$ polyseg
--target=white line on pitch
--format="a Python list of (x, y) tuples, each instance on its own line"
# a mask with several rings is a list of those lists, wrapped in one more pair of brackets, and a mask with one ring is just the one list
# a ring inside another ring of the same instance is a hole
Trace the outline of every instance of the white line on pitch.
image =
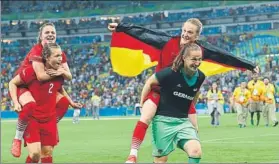
[(217, 141), (222, 141), (229, 140), (242, 139), (251, 138), (260, 137), (275, 136), (279, 136), (279, 134), (267, 134), (263, 135), (256, 136), (242, 137), (238, 137), (224, 138), (215, 139), (200, 141), (203, 143), (205, 143)]

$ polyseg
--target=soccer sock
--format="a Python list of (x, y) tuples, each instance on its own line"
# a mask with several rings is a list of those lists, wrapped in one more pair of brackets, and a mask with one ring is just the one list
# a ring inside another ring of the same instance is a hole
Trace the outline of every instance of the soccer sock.
[(16, 128), (16, 133), (14, 139), (17, 139), (22, 140), (24, 132), (27, 126), (30, 119), (31, 114), (32, 116), (33, 109), (34, 111), (36, 107), (36, 103), (34, 102), (30, 102), (26, 104), (23, 107), (21, 112), (19, 112), (18, 120)]
[(189, 164), (194, 163), (199, 163), (201, 158), (197, 158), (189, 157), (188, 162)]
[(69, 100), (65, 97), (63, 97), (57, 102), (56, 107), (56, 113), (57, 123), (62, 119), (67, 111), (70, 104)]
[(32, 160), (29, 155), (28, 155), (26, 159), (26, 162), (24, 163), (32, 163)]
[(25, 161), (26, 164), (29, 163), (38, 163), (39, 161), (39, 159), (35, 161), (33, 160), (32, 159), (29, 155), (28, 155), (26, 159), (26, 163)]
[(53, 161), (53, 160), (52, 156), (47, 157), (41, 158), (41, 163), (52, 163)]
[(138, 121), (134, 130), (132, 139), (131, 150), (130, 155), (134, 155), (137, 156), (137, 152), (141, 144), (144, 139), (148, 125), (146, 123), (139, 121)]

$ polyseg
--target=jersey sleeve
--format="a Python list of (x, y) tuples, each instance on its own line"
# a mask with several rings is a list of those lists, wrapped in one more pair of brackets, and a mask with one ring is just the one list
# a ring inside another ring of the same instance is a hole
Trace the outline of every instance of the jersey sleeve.
[(20, 72), (19, 75), (24, 84), (28, 85), (30, 83), (37, 78), (36, 77), (36, 76), (34, 71), (32, 67), (27, 67), (29, 68), (23, 69), (24, 70)]
[(172, 69), (169, 67), (168, 67), (164, 69), (156, 73), (155, 72), (155, 77), (156, 77), (160, 85), (161, 86), (168, 85), (167, 82), (167, 81), (170, 77), (170, 76), (172, 73)]
[(67, 57), (65, 53), (66, 52), (62, 52), (62, 63), (66, 63), (67, 61)]
[(34, 62), (32, 61), (41, 62), (43, 61), (42, 58), (42, 50), (37, 46), (36, 46), (32, 48), (30, 52), (29, 59), (29, 61)]

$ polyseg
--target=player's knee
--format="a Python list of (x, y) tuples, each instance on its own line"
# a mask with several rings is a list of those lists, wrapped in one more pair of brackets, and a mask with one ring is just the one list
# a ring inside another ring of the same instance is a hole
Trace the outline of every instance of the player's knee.
[(188, 155), (189, 157), (196, 158), (201, 158), (202, 154), (202, 151), (200, 147), (195, 147), (190, 149), (189, 148)]
[(196, 158), (201, 158), (202, 154), (201, 146), (199, 141), (195, 140), (191, 140), (185, 143), (187, 144), (184, 145), (184, 149), (188, 154), (189, 157)]
[(45, 157), (52, 156), (53, 149), (54, 148), (49, 146), (47, 147), (42, 148), (41, 154), (43, 154), (41, 155)]
[(32, 152), (34, 153), (30, 153), (30, 155), (29, 155), (33, 162), (39, 162), (40, 158), (40, 152)]

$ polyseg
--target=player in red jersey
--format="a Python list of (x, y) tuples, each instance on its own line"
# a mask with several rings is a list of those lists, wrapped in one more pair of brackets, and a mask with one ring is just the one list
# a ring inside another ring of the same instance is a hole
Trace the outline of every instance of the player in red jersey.
[[(131, 24), (123, 24), (111, 23), (108, 25), (108, 29), (113, 32), (124, 32), (129, 35), (158, 49), (162, 50), (158, 60), (158, 64), (156, 68), (156, 72), (157, 72), (166, 67), (170, 66), (175, 57), (179, 54), (180, 48), (182, 45), (190, 43), (197, 42), (202, 31), (202, 23), (198, 19), (194, 18), (190, 18), (183, 24), (181, 36), (171, 37), (165, 33), (156, 31), (152, 31), (139, 26), (135, 26)], [(135, 127), (133, 134), (131, 147), (130, 154), (126, 162), (129, 163), (136, 163), (138, 151), (142, 142), (143, 142), (147, 129), (149, 125), (157, 110), (160, 98), (159, 87), (155, 85), (153, 88), (149, 88), (148, 93), (142, 93), (140, 105), (142, 106), (141, 112), (141, 116)], [(242, 62), (245, 66), (244, 67), (248, 68), (257, 72), (259, 72), (259, 68), (249, 63)], [(194, 103), (192, 104), (188, 114), (193, 114), (196, 112)], [(233, 56), (229, 57), (233, 59), (240, 62), (240, 60)], [(208, 53), (208, 52), (203, 50), (203, 53)], [(223, 55), (221, 51), (220, 55)], [(147, 95), (146, 97), (143, 95)]]
[[(55, 26), (51, 23), (47, 23), (42, 25), (39, 31), (38, 39), (38, 43), (32, 47), (32, 48), (25, 58), (21, 65), (18, 69), (15, 74), (16, 75), (24, 69), (30, 66), (32, 66), (35, 72), (36, 76), (39, 81), (45, 81), (61, 75), (67, 80), (71, 80), (72, 76), (69, 69), (65, 53), (62, 53), (62, 66), (57, 70), (52, 69), (48, 69), (45, 71), (41, 56), (44, 43), (56, 43), (56, 33)], [(20, 103), (22, 107), (20, 109), (16, 131), (16, 134), (14, 138), (11, 150), (12, 155), (16, 157), (20, 157), (21, 153), (21, 142), (23, 135), (24, 131), (28, 124), (29, 117), (32, 113), (32, 107), (33, 109), (36, 103), (29, 90), (23, 85), (18, 87), (17, 96)], [(81, 108), (81, 104), (73, 102), (66, 92), (62, 87), (61, 93), (57, 92), (56, 106), (57, 112), (57, 122), (63, 117), (67, 110), (69, 105), (75, 108)]]
[[(63, 83), (64, 79), (63, 76), (57, 76), (47, 81), (42, 82), (38, 80), (36, 76), (35, 71), (32, 66), (28, 66), (21, 70), (9, 83), (9, 89), (14, 106), (16, 110), (20, 110), (21, 106), (18, 100), (17, 95), (18, 87), (25, 85), (28, 89), (34, 99), (36, 103), (31, 107), (33, 107), (31, 117), (28, 125), (26, 130), (24, 134), (24, 138), (28, 148), (29, 154), (26, 160), (26, 163), (37, 163), (41, 159), (41, 163), (52, 163), (52, 155), (53, 147), (57, 144), (58, 140), (57, 141), (58, 133), (56, 119), (56, 102), (57, 94), (62, 88)], [(45, 65), (45, 69), (50, 69), (58, 70), (61, 68), (63, 59), (61, 50), (60, 46), (55, 43), (49, 43), (44, 46), (42, 54), (42, 60)]]

